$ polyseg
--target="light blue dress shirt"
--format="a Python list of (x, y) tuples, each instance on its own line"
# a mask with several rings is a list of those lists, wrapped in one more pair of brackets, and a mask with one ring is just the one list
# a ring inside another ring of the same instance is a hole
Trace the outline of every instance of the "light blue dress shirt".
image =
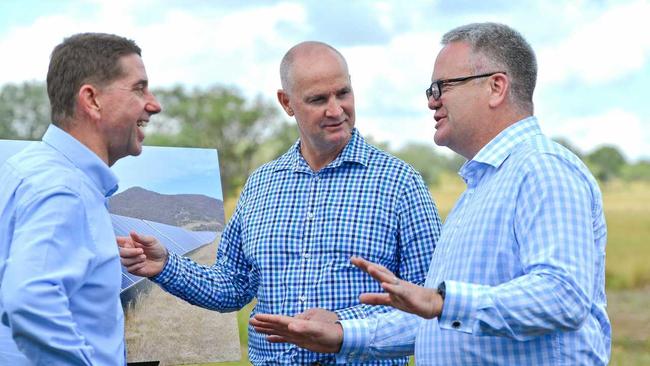
[[(423, 284), (441, 226), (437, 210), (420, 175), (409, 165), (371, 146), (354, 130), (351, 140), (335, 160), (318, 172), (313, 172), (300, 154), (298, 143), (278, 159), (266, 164), (252, 174), (243, 190), (236, 209), (223, 234), (215, 266), (200, 266), (188, 259), (171, 254), (165, 268), (154, 280), (171, 293), (197, 305), (221, 311), (238, 310), (256, 297), (258, 302), (252, 314), (263, 313), (294, 315), (316, 306), (335, 311), (340, 319), (363, 318), (373, 313), (390, 311), (389, 307), (376, 307), (360, 304), (357, 298), (361, 293), (380, 290), (378, 283), (350, 263), (350, 256), (357, 255), (382, 264), (412, 282)], [(255, 365), (272, 364), (304, 365), (316, 362), (322, 365), (336, 363), (334, 355), (309, 352), (292, 345), (268, 343), (266, 336), (249, 327), (249, 359)], [(404, 365), (408, 360), (403, 356), (388, 360), (365, 361), (365, 365)]]
[(542, 135), (536, 117), (529, 117), (505, 129), (460, 169), (460, 174), (468, 186), (446, 220), (429, 269), (426, 286), (435, 289), (444, 280), (446, 287), (446, 297), (440, 319), (427, 320), (399, 311), (379, 315), (373, 319), (343, 321), (344, 341), (338, 360), (394, 356), (414, 352), (417, 365), (606, 365), (609, 361), (611, 342), (611, 327), (606, 311), (606, 299), (604, 290), (606, 230), (601, 194), (597, 183), (583, 163), (566, 149)]
[(117, 178), (100, 158), (63, 130), (51, 125), (40, 142), (34, 143), (7, 161), (0, 170), (0, 365), (44, 365), (125, 365), (124, 319), (119, 296), (121, 281), (120, 261), (110, 218), (105, 205), (107, 199), (117, 188)]

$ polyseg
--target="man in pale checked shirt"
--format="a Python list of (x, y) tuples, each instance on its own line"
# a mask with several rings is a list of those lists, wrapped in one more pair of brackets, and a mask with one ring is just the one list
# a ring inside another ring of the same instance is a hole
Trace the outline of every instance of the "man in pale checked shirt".
[[(215, 265), (208, 267), (199, 265), (189, 259), (168, 252), (153, 238), (132, 234), (130, 238), (120, 238), (122, 261), (131, 273), (149, 277), (169, 292), (199, 306), (220, 311), (236, 311), (257, 297), (254, 313), (280, 314), (331, 322), (348, 319), (360, 319), (392, 309), (361, 304), (358, 298), (361, 293), (380, 290), (379, 284), (350, 263), (350, 256), (363, 256), (381, 264), (413, 283), (423, 284), (441, 226), (437, 210), (420, 175), (405, 163), (366, 143), (355, 127), (354, 97), (346, 63), (339, 52), (322, 42), (304, 42), (290, 49), (281, 63), (282, 89), (278, 91), (278, 101), (289, 116), (295, 116), (301, 138), (287, 153), (255, 171), (248, 180), (239, 199), (237, 207), (222, 236)], [(249, 326), (249, 359), (254, 364), (326, 365), (336, 363), (335, 355), (310, 352), (289, 344), (272, 343)], [(364, 359), (357, 363), (365, 365), (406, 365), (405, 354), (381, 360)]]
[(532, 99), (537, 70), (534, 52), (521, 35), (504, 24), (484, 23), (461, 26), (443, 36), (443, 47), (435, 62), (431, 85), (426, 91), (429, 108), (435, 111), (435, 143), (448, 147), (468, 159), (459, 172), (468, 187), (448, 216), (434, 254), (424, 287), (413, 284), (383, 266), (358, 258), (351, 261), (380, 282), (385, 293), (363, 294), (362, 303), (388, 305), (400, 309), (365, 319), (345, 320), (333, 324), (273, 315), (257, 315), (250, 323), (274, 342), (290, 342), (319, 352), (337, 352), (339, 362), (413, 354), (417, 365), (607, 365), (610, 355), (611, 329), (607, 314), (604, 287), (606, 229), (601, 196), (597, 183), (583, 163), (571, 152), (544, 136), (533, 113)]
[(6, 161), (0, 171), (0, 366), (46, 366), (71, 365), (116, 366), (126, 365), (124, 334), (124, 316), (120, 300), (121, 266), (110, 216), (106, 207), (107, 200), (117, 189), (117, 178), (109, 168), (121, 157), (140, 154), (144, 137), (142, 129), (151, 116), (162, 109), (148, 87), (148, 78), (140, 55), (142, 50), (132, 41), (112, 34), (84, 33), (68, 37), (52, 51), (47, 77), (47, 86), (53, 121), (40, 142), (35, 142)]

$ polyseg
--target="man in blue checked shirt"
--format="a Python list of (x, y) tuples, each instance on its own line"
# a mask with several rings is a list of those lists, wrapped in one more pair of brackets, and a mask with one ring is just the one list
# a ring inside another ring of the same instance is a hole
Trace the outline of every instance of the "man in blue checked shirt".
[(535, 56), (530, 46), (519, 33), (504, 25), (492, 23), (462, 25), (443, 36), (443, 47), (435, 62), (431, 85), (426, 91), (429, 108), (435, 111), (435, 143), (448, 147), (468, 159), (459, 172), (468, 186), (446, 220), (423, 287), (411, 283), (384, 266), (357, 257), (351, 261), (381, 283), (384, 293), (369, 293), (361, 296), (361, 303), (393, 306), (399, 310), (363, 319), (344, 320), (334, 324), (274, 315), (257, 315), (250, 323), (273, 342), (289, 342), (320, 352), (336, 352), (340, 362), (415, 354), (416, 364), (426, 365), (607, 365), (610, 356), (611, 329), (607, 314), (604, 288), (606, 229), (601, 195), (597, 183), (583, 163), (568, 150), (544, 136), (533, 113), (532, 99), (537, 69)]
[(124, 317), (120, 300), (121, 268), (112, 225), (105, 202), (117, 189), (117, 178), (109, 168), (121, 157), (140, 154), (144, 137), (142, 129), (152, 115), (161, 111), (160, 105), (148, 88), (148, 78), (140, 55), (142, 50), (132, 41), (112, 34), (84, 33), (68, 37), (52, 51), (47, 77), (47, 89), (51, 107), (52, 122), (40, 142), (36, 142), (7, 160), (0, 170), (0, 365), (15, 366), (92, 365), (97, 366), (125, 366)]
[[(361, 293), (380, 290), (380, 284), (349, 263), (350, 256), (363, 256), (381, 264), (411, 282), (423, 285), (428, 266), (440, 232), (440, 221), (437, 210), (421, 177), (412, 167), (366, 143), (355, 127), (354, 96), (345, 58), (331, 46), (317, 42), (304, 42), (290, 49), (282, 60), (280, 69), (282, 88), (277, 94), (279, 102), (288, 115), (295, 117), (301, 138), (286, 154), (256, 170), (247, 181), (235, 211), (222, 236), (216, 263), (210, 267), (202, 266), (167, 251), (153, 238), (132, 234), (130, 238), (120, 238), (122, 262), (131, 273), (149, 277), (169, 292), (199, 306), (220, 311), (237, 311), (256, 297), (257, 303), (253, 313), (281, 314), (333, 323), (338, 320), (365, 318), (391, 309), (360, 304), (358, 298)], [(268, 342), (264, 336), (249, 326), (249, 359), (255, 365), (278, 364), (335, 364), (335, 355), (310, 352), (292, 345)], [(407, 357), (400, 355), (382, 360), (367, 359), (356, 363), (362, 365), (406, 365)]]

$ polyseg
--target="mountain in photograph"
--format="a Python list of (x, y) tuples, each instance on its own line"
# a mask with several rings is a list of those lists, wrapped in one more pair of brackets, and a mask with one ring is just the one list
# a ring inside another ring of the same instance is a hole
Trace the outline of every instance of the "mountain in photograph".
[(225, 218), (223, 204), (221, 200), (198, 194), (182, 194), (168, 195), (150, 191), (140, 187), (132, 187), (112, 197), (109, 202), (109, 211), (114, 214), (148, 220), (176, 226), (195, 231), (223, 231)]

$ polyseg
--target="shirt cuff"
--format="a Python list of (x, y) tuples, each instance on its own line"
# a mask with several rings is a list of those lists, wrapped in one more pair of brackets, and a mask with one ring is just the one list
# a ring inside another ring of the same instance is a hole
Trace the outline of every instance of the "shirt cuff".
[(157, 275), (150, 278), (152, 281), (161, 285), (165, 285), (171, 281), (179, 270), (180, 264), (180, 259), (178, 255), (169, 251), (167, 261), (161, 272)]
[(439, 326), (444, 329), (460, 331), (466, 333), (472, 333), (474, 325), (476, 321), (476, 312), (479, 307), (481, 297), (489, 290), (489, 286), (464, 283), (445, 280), (446, 294), (441, 315), (438, 320)]
[(340, 351), (336, 355), (336, 360), (337, 364), (346, 364), (349, 359), (358, 359), (363, 357), (368, 346), (370, 338), (370, 327), (367, 319), (351, 319), (339, 321), (343, 329), (343, 340)]

